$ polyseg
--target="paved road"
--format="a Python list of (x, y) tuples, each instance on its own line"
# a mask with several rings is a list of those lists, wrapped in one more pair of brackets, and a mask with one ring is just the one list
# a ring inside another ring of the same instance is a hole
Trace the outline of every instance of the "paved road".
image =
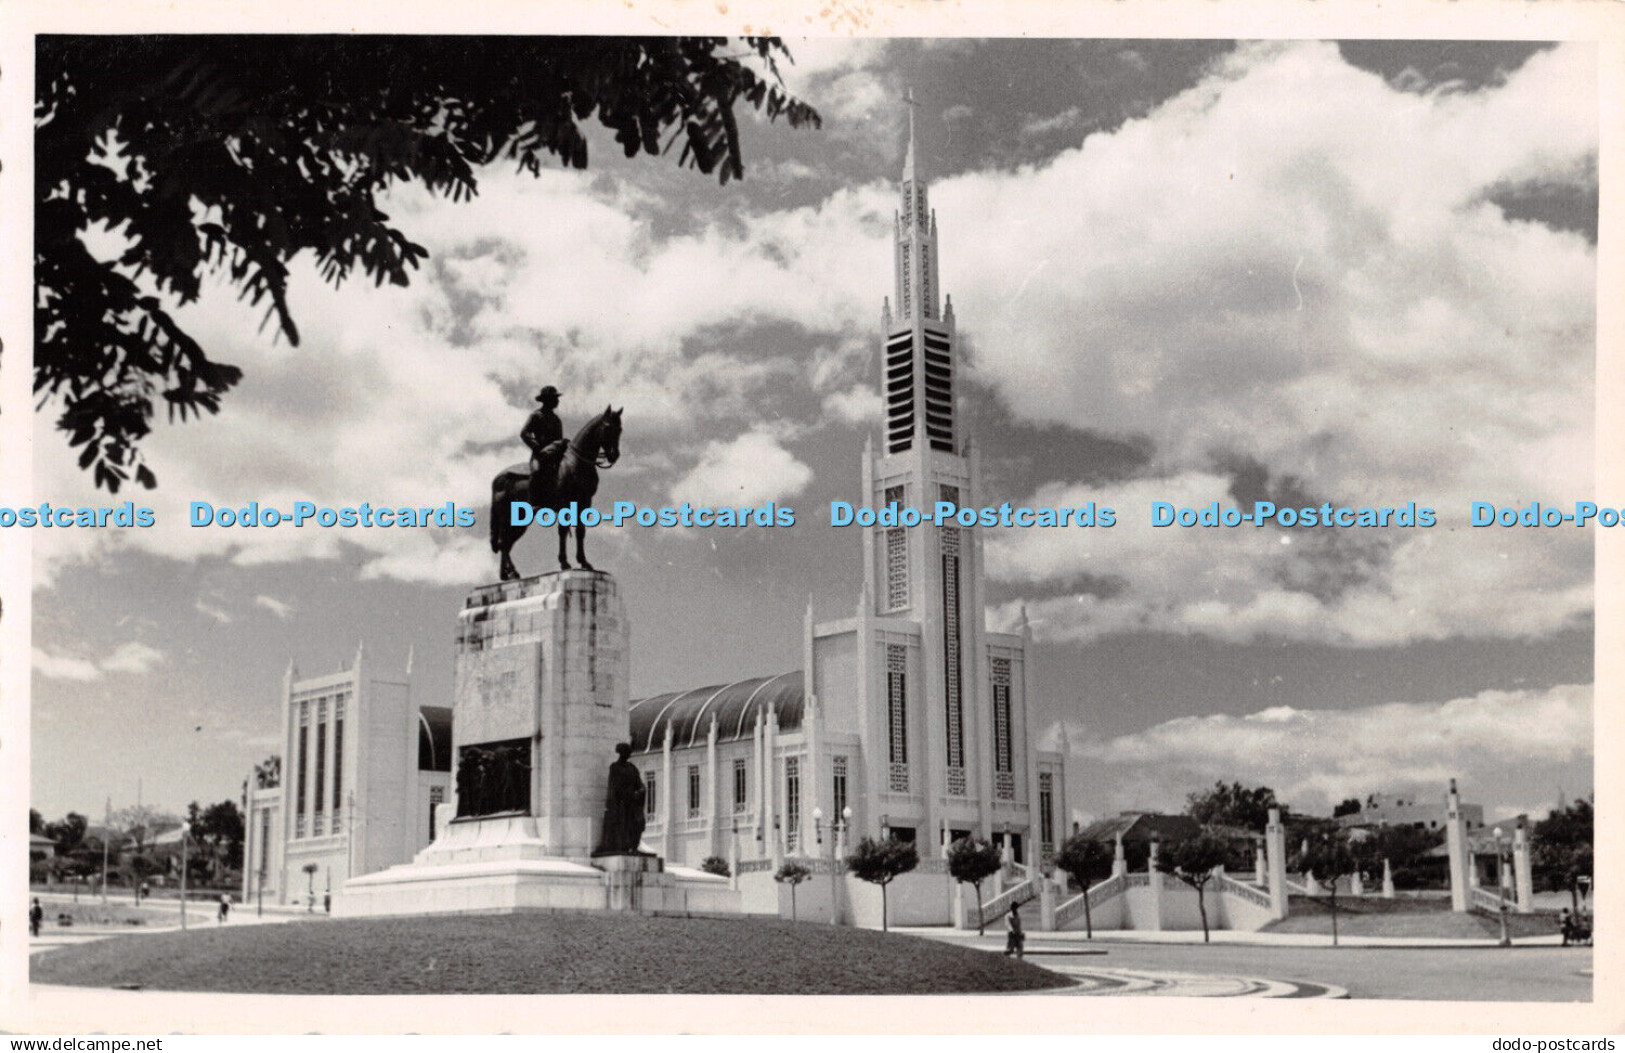
[(1530, 947), (1526, 948), (1338, 948), (1166, 945), (1115, 943), (1098, 945), (1106, 954), (1083, 959), (1067, 956), (1045, 957), (1042, 938), (1036, 933), (1029, 938), (1030, 959), (1041, 966), (1087, 964), (1107, 969), (1254, 977), (1328, 984), (1347, 989), (1350, 998), (1554, 1002), (1589, 1001), (1592, 997), (1591, 948)]
[[(1034, 963), (1076, 976), (1092, 969), (1104, 977), (1112, 972), (1153, 974), (1187, 986), (1193, 974), (1225, 981), (1269, 980), (1329, 986), (1346, 990), (1349, 998), (1472, 1001), (1584, 1002), (1592, 1000), (1592, 949), (1543, 943), (1501, 948), (1491, 944), (1452, 946), (1304, 946), (1264, 934), (1223, 933), (1238, 940), (1250, 935), (1267, 943), (1143, 942), (1139, 939), (1084, 940), (1082, 932), (1032, 933), (1027, 936), (1028, 956)], [(908, 933), (998, 952), (1004, 947), (1003, 935), (982, 936), (948, 929), (915, 928)], [(1199, 939), (1199, 934), (1161, 933), (1171, 939)]]

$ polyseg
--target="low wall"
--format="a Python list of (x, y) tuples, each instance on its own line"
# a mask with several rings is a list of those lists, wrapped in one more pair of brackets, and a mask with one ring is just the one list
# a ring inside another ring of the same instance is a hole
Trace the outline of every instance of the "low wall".
[[(1200, 904), (1196, 890), (1170, 876), (1164, 876), (1160, 889), (1154, 888), (1143, 874), (1129, 876), (1135, 882), (1120, 893), (1101, 902), (1091, 898), (1092, 927), (1099, 930), (1178, 931), (1198, 931), (1202, 928), (1201, 909), (1205, 904), (1209, 928), (1214, 930), (1257, 931), (1274, 919), (1269, 908), (1243, 895), (1227, 892), (1210, 881)], [(1084, 913), (1080, 910), (1064, 926), (1068, 931), (1085, 929)]]
[[(795, 888), (794, 912), (797, 920), (829, 923), (838, 912), (838, 923), (870, 928), (881, 928), (882, 895), (879, 886), (864, 882), (843, 871), (837, 893), (828, 860), (799, 859), (814, 875)], [(926, 926), (949, 925), (953, 922), (954, 883), (943, 868), (924, 866), (896, 877), (885, 889), (887, 916), (891, 926)], [(775, 915), (788, 919), (793, 915), (790, 886), (773, 881), (773, 871), (753, 868), (737, 875), (745, 913)]]

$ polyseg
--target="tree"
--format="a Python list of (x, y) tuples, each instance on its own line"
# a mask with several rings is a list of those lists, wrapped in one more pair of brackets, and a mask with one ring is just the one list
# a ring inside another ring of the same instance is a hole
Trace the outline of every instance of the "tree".
[(176, 823), (172, 816), (167, 816), (151, 806), (137, 804), (114, 811), (110, 817), (110, 835), (118, 835), (109, 845), (119, 845), (121, 851), (125, 846), (120, 842), (127, 842), (129, 857), (126, 861), (135, 888), (136, 902), (140, 903), (140, 886), (143, 879), (158, 868), (146, 854), (147, 845), (154, 835)]
[(883, 931), (889, 931), (887, 886), (898, 876), (914, 869), (918, 863), (918, 853), (913, 843), (901, 841), (894, 837), (879, 841), (864, 837), (845, 861), (847, 868), (859, 879), (879, 886), (882, 894), (882, 908)]
[(972, 884), (976, 894), (978, 930), (979, 936), (985, 932), (982, 904), (981, 886), (983, 881), (997, 873), (1002, 867), (1001, 850), (990, 842), (972, 837), (966, 837), (955, 841), (948, 847), (947, 858), (949, 872), (956, 882)]
[(234, 868), (241, 865), (243, 840), (245, 835), (244, 819), (235, 801), (227, 799), (200, 810), (195, 800), (189, 807), (189, 830), (194, 840), (204, 847), (211, 878), (219, 881), (222, 867)]
[(1532, 862), (1549, 886), (1570, 891), (1574, 911), (1580, 910), (1579, 892), (1582, 878), (1592, 878), (1594, 867), (1594, 802), (1580, 797), (1563, 809), (1555, 809), (1534, 826)]
[(29, 808), (29, 830), (30, 834), (38, 834), (43, 832), (44, 824), (42, 814), (34, 808)]
[(152, 837), (166, 827), (173, 827), (178, 822), (173, 818), (148, 805), (133, 805), (114, 811), (111, 815), (111, 828), (130, 841), (134, 852), (138, 855), (143, 853)]
[(61, 820), (45, 824), (43, 834), (56, 842), (59, 854), (71, 854), (84, 840), (88, 824), (86, 817), (81, 814), (71, 811)]
[(1357, 815), (1363, 810), (1362, 802), (1357, 798), (1346, 798), (1335, 807), (1332, 814), (1332, 818), (1339, 818), (1348, 815)]
[(698, 869), (702, 872), (726, 878), (731, 876), (731, 871), (726, 860), (718, 856), (709, 856), (702, 861)]
[(1214, 870), (1225, 862), (1229, 848), (1226, 840), (1205, 831), (1196, 837), (1163, 846), (1158, 858), (1158, 870), (1174, 876), (1194, 889), (1198, 895), (1198, 905), (1203, 928), (1204, 943), (1210, 942), (1208, 915), (1205, 908), (1205, 885), (1211, 880)]
[(1188, 794), (1186, 813), (1203, 825), (1226, 825), (1263, 833), (1267, 824), (1269, 808), (1278, 806), (1274, 791), (1268, 787), (1247, 788), (1237, 781), (1228, 786), (1221, 781), (1215, 783), (1213, 790)]
[(1388, 861), (1395, 872), (1407, 871), (1425, 862), (1427, 852), (1444, 840), (1444, 831), (1420, 829), (1407, 823), (1368, 828), (1359, 840), (1350, 839), (1349, 847), (1360, 870), (1380, 874), (1384, 860)]
[(796, 896), (796, 886), (812, 877), (812, 871), (804, 865), (794, 861), (785, 861), (774, 875), (774, 881), (789, 885), (792, 899), (792, 921), (797, 920)]
[[(41, 36), (36, 48), (35, 167), (35, 391), (41, 402), (60, 405), (57, 423), (98, 485), (114, 491), (131, 478), (149, 488), (157, 483), (139, 448), (161, 399), (171, 421), (218, 412), (221, 397), (241, 380), (239, 368), (215, 361), (170, 311), (200, 298), (206, 274), (222, 274), (291, 345), (300, 343), (287, 295), (290, 260), (309, 252), (325, 281), (336, 286), (354, 274), (403, 287), (426, 255), (377, 205), (380, 192), (404, 182), (457, 202), (475, 196), (479, 166), (506, 161), (535, 176), (550, 156), (575, 169), (587, 167), (590, 121), (606, 126), (627, 156), (662, 153), (680, 141), (679, 163), (727, 181), (745, 173), (736, 104), (797, 126), (820, 124), (817, 112), (785, 91), (775, 63), (790, 54), (775, 38), (592, 37), (344, 36), (148, 36), (139, 39), (81, 36)], [(97, 256), (85, 236), (108, 232), (123, 244)]]
[(1295, 864), (1297, 869), (1313, 875), (1315, 882), (1328, 890), (1332, 921), (1332, 946), (1338, 946), (1337, 903), (1336, 899), (1337, 885), (1340, 879), (1354, 872), (1357, 865), (1355, 857), (1342, 837), (1325, 837), (1310, 842), (1306, 849), (1300, 853)]
[(1086, 923), (1086, 938), (1092, 939), (1092, 919), (1089, 892), (1090, 886), (1111, 873), (1114, 860), (1114, 850), (1103, 843), (1086, 837), (1080, 833), (1071, 836), (1063, 844), (1055, 860), (1056, 865), (1071, 876), (1082, 889)]
[(273, 754), (254, 766), (254, 778), (256, 789), (276, 788), (280, 785), (281, 765), (281, 756)]

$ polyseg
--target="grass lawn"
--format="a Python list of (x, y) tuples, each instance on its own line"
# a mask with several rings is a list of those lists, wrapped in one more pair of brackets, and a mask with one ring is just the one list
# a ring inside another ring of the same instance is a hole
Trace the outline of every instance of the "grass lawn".
[[(1497, 938), (1500, 932), (1498, 919), (1483, 913), (1455, 913), (1449, 910), (1449, 900), (1391, 900), (1372, 899), (1346, 900), (1340, 897), (1337, 902), (1339, 935), (1453, 939)], [(1292, 896), (1288, 918), (1269, 924), (1263, 932), (1331, 934), (1331, 911), (1325, 898)], [(1551, 934), (1559, 930), (1554, 915), (1537, 913), (1528, 915), (1508, 914), (1509, 935), (1516, 937)]]
[(37, 954), (30, 963), (33, 982), (102, 987), (140, 985), (146, 989), (305, 994), (534, 993), (927, 994), (1034, 990), (1066, 985), (1065, 978), (1026, 962), (930, 940), (841, 927), (763, 919), (684, 919), (574, 913), (329, 920), (115, 937)]

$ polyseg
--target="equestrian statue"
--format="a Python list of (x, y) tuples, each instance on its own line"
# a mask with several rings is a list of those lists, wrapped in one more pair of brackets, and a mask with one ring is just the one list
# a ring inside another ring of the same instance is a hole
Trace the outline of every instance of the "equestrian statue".
[[(520, 435), (532, 453), (530, 464), (514, 464), (493, 478), (490, 532), (492, 550), (500, 555), (501, 580), (515, 580), (521, 576), (511, 560), (511, 548), (526, 531), (526, 525), (512, 525), (511, 507), (514, 502), (525, 502), (535, 509), (559, 511), (574, 504), (579, 511), (590, 507), (598, 486), (598, 469), (611, 467), (618, 461), (622, 411), (608, 406), (566, 442), (561, 423), (555, 412), (561, 396), (553, 385), (544, 386), (535, 398), (542, 405), (530, 415)], [(566, 548), (570, 525), (558, 525), (558, 559), (561, 570), (571, 569)], [(575, 529), (576, 564), (583, 570), (593, 570), (583, 553), (585, 527), (577, 523)]]

